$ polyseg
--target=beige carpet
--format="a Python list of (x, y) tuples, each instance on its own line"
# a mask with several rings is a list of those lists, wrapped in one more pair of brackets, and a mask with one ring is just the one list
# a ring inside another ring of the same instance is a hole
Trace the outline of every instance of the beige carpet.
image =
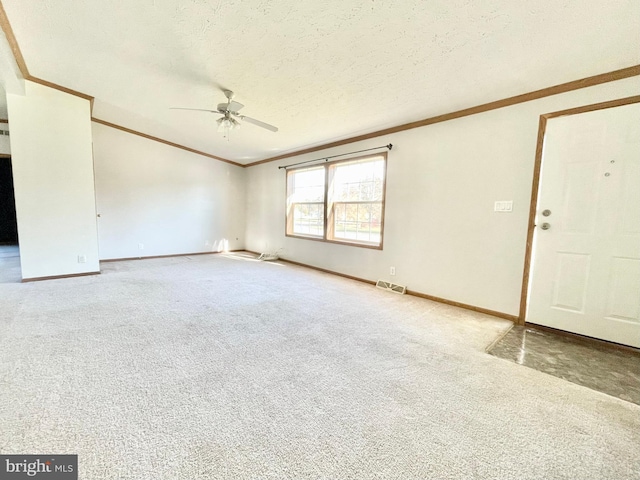
[(208, 255), (102, 264), (103, 275), (23, 284), (0, 282), (0, 453), (78, 453), (81, 479), (566, 479), (640, 479), (640, 407), (484, 353), (485, 348), (510, 325), (507, 321), (377, 289), (371, 286), (298, 267), (244, 260), (234, 256)]

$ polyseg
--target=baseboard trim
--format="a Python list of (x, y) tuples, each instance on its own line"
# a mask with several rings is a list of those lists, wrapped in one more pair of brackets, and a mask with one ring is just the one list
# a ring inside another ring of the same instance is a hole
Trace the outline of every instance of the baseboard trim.
[(24, 278), (20, 281), (23, 283), (34, 282), (38, 281), (51, 280), (79, 277), (94, 275), (98, 275), (102, 272), (98, 271), (93, 272), (88, 272), (72, 274), (60, 275), (40, 277), (32, 277)]
[(463, 303), (414, 291), (408, 289), (405, 293), (411, 295), (441, 303), (477, 312), (505, 319), (516, 323), (518, 319), (518, 315), (512, 315), (497, 311), (492, 310)]
[[(518, 319), (518, 316), (492, 310), (446, 299), (407, 289), (406, 294), (445, 304), (481, 313), (508, 320), (516, 323)], [(335, 275), (357, 281), (373, 285), (377, 282), (353, 276), (318, 267), (290, 260), (283, 258), (278, 260), (288, 263)], [(250, 253), (257, 254), (256, 252), (248, 251)]]
[[(376, 285), (376, 282), (353, 276), (314, 266), (294, 261), (282, 258), (279, 258), (279, 261), (282, 261), (291, 264), (308, 268), (322, 272), (334, 275), (353, 280), (365, 283), (372, 285)], [(253, 251), (249, 253), (254, 253)]]
[(220, 252), (214, 252), (210, 251), (206, 252), (182, 253), (162, 255), (151, 256), (131, 257), (127, 257), (107, 259), (101, 259), (100, 262), (116, 262), (120, 261), (141, 260), (164, 258), (179, 257), (186, 256), (205, 255), (214, 254), (229, 253), (247, 251), (243, 249), (237, 250), (232, 250)]
[(541, 325), (534, 324), (526, 322), (524, 326), (525, 328), (553, 334), (569, 338), (592, 347), (598, 347), (608, 349), (613, 349), (623, 351), (634, 355), (640, 357), (640, 349), (634, 347), (587, 336), (553, 328)]

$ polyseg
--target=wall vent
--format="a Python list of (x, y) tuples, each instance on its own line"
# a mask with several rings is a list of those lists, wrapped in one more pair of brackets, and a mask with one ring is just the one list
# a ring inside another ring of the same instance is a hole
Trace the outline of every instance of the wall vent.
[(406, 287), (404, 286), (381, 280), (378, 280), (376, 284), (377, 287), (382, 289), (385, 290), (395, 292), (393, 293), (404, 294), (406, 291)]

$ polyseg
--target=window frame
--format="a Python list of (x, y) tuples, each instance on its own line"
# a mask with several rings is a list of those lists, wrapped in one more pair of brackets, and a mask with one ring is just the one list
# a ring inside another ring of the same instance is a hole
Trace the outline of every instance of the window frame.
[[(379, 153), (355, 157), (317, 164), (286, 169), (285, 184), (285, 236), (287, 237), (372, 249), (383, 250), (386, 202), (387, 166), (387, 151)], [(380, 202), (357, 201), (349, 202), (332, 202), (329, 206), (329, 184), (331, 168), (337, 165), (367, 160), (373, 160), (379, 158), (383, 159), (384, 170), (382, 190), (382, 196)], [(323, 210), (324, 214), (323, 223), (323, 236), (293, 233), (293, 206), (299, 203), (321, 203), (319, 202), (289, 202), (289, 192), (291, 184), (290, 178), (295, 172), (320, 167), (324, 167), (324, 183)], [(335, 222), (334, 212), (336, 203), (343, 204), (354, 203), (381, 204), (380, 224), (380, 240), (379, 244), (361, 241), (352, 241), (341, 239), (336, 239), (333, 233)]]

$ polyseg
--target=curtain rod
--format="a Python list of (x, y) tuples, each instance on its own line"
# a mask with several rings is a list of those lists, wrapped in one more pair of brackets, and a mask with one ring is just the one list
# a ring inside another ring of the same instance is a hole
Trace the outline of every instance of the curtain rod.
[(393, 146), (392, 144), (387, 144), (387, 145), (356, 151), (331, 156), (323, 157), (316, 159), (297, 163), (284, 166), (279, 166), (278, 169), (286, 169), (290, 167), (308, 163), (316, 162), (319, 161), (324, 160), (325, 162), (332, 158), (364, 152), (374, 150), (385, 148), (391, 150)]

